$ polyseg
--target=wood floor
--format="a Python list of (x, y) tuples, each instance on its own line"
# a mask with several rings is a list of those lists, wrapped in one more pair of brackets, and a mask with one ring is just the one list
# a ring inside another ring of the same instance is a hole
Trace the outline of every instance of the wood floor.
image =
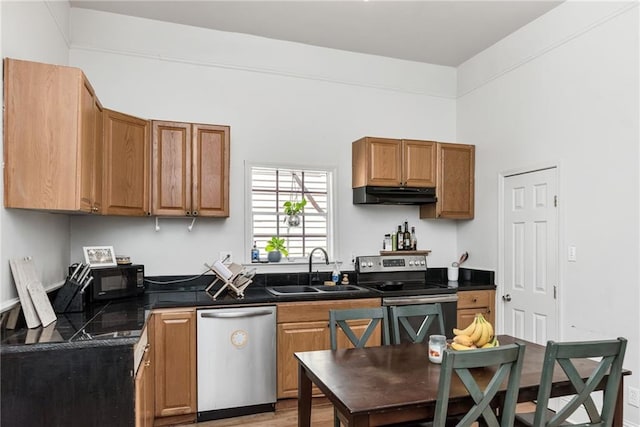
[[(235, 426), (254, 427), (297, 427), (297, 400), (293, 399), (279, 401), (276, 407), (276, 413), (272, 412), (245, 416), (221, 420), (210, 421), (187, 425), (180, 427), (231, 427)], [(314, 399), (312, 410), (312, 418), (311, 422), (313, 427), (333, 427), (333, 406), (324, 398)], [(535, 405), (531, 403), (519, 404), (517, 412), (531, 412), (535, 410)]]

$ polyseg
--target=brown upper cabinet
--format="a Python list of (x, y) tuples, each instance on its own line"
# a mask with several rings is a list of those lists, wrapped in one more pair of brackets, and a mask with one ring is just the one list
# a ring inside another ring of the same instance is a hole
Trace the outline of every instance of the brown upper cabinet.
[(436, 187), (437, 203), (420, 206), (420, 218), (473, 219), (474, 213), (475, 146), (462, 144), (437, 143), (437, 183)]
[(149, 178), (150, 171), (149, 164), (150, 143), (149, 132), (149, 121), (111, 110), (105, 109), (104, 114), (104, 132), (103, 213), (109, 215), (146, 216), (150, 215)]
[(74, 68), (6, 58), (4, 62), (4, 97), (5, 101), (4, 118), (4, 206), (10, 208), (23, 208), (55, 211), (101, 213), (102, 109), (93, 89), (81, 70)]
[(436, 143), (432, 141), (411, 140), (365, 137), (356, 141), (352, 145), (352, 188), (367, 186), (410, 187), (436, 187)]
[(152, 156), (152, 184), (153, 214), (165, 216), (194, 216), (229, 217), (229, 172), (230, 150), (230, 126), (223, 126), (196, 124), (177, 122), (153, 121)]

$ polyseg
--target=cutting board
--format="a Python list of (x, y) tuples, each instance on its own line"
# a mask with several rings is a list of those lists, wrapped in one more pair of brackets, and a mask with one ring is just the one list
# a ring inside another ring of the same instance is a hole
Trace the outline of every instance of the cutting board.
[[(53, 320), (57, 320), (50, 302), (39, 280), (32, 257), (23, 257), (25, 258), (11, 259), (9, 260), (12, 273), (16, 286), (27, 326), (30, 329), (35, 328), (43, 324), (46, 326), (52, 322), (51, 315), (53, 312)], [(28, 289), (31, 284), (31, 291)]]
[(57, 318), (46, 292), (40, 282), (32, 282), (27, 285), (27, 289), (43, 327), (47, 326), (54, 322)]

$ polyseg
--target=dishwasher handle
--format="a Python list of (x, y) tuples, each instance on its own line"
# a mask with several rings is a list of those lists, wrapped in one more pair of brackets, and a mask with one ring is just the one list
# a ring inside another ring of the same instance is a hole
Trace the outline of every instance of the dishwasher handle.
[(269, 310), (261, 310), (259, 311), (247, 311), (225, 312), (219, 312), (221, 313), (211, 312), (201, 313), (201, 318), (246, 318), (264, 316), (273, 314), (273, 311)]

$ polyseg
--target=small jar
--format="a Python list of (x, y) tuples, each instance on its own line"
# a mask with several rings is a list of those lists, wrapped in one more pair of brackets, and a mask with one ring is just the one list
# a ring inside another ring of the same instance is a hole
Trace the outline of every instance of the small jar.
[(430, 335), (429, 339), (428, 349), (429, 359), (431, 362), (440, 364), (442, 361), (443, 353), (446, 347), (446, 337), (443, 335)]

